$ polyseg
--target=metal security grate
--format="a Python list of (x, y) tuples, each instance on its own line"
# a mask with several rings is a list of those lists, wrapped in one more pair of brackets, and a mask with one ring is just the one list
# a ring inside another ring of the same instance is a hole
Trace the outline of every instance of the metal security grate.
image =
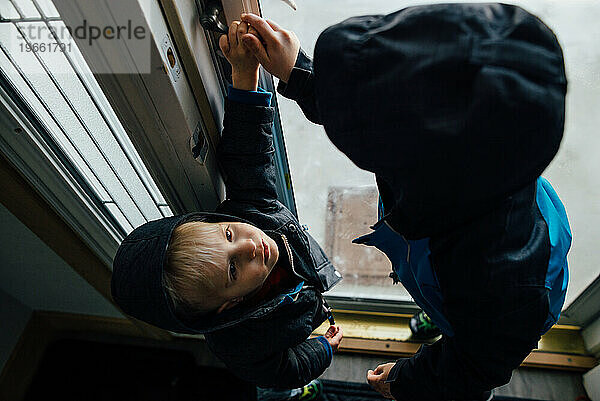
[(0, 5), (0, 70), (46, 129), (44, 140), (53, 142), (51, 147), (60, 150), (71, 175), (88, 184), (84, 188), (108, 215), (120, 225), (121, 231), (125, 234), (147, 221), (173, 214), (134, 148), (121, 124), (50, 0), (7, 0)]

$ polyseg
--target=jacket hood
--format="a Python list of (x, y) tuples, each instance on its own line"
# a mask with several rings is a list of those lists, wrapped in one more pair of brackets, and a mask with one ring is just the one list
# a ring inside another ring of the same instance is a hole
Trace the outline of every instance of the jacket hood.
[[(246, 220), (226, 214), (201, 212), (164, 218), (148, 222), (136, 228), (125, 238), (119, 247), (113, 262), (113, 269), (111, 281), (111, 291), (113, 299), (125, 313), (158, 327), (175, 332), (190, 334), (204, 333), (230, 326), (248, 318), (261, 316), (277, 303), (277, 298), (258, 308), (241, 305), (218, 314), (210, 314), (187, 321), (181, 320), (174, 312), (174, 308), (163, 285), (163, 273), (168, 246), (174, 229), (181, 224), (191, 221), (199, 221), (212, 223), (229, 221), (240, 222), (255, 225)], [(285, 252), (280, 234), (267, 230), (262, 230), (276, 241), (277, 245)]]
[(453, 205), (503, 198), (536, 179), (557, 153), (563, 134), (565, 109), (566, 79), (562, 50), (553, 32), (540, 20), (519, 7), (501, 4), (443, 4), (407, 8), (391, 14), (355, 17), (328, 28), (320, 36), (315, 47), (314, 70), (316, 105), (327, 134), (334, 144), (358, 166), (383, 177), (403, 206), (422, 205)]

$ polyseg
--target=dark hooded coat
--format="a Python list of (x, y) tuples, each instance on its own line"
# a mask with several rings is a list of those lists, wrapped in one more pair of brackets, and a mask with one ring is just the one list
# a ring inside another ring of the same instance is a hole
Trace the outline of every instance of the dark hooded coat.
[(398, 360), (388, 377), (395, 400), (481, 399), (491, 389), (509, 382), (511, 373), (537, 344), (548, 312), (548, 289), (544, 287), (550, 249), (548, 229), (535, 202), (536, 180), (556, 154), (564, 131), (566, 80), (562, 51), (554, 34), (539, 19), (518, 7), (500, 4), (445, 4), (407, 8), (388, 15), (373, 15), (351, 18), (326, 29), (316, 41), (314, 63), (301, 50), (288, 82), (279, 84), (278, 92), (298, 103), (309, 120), (323, 125), (330, 140), (358, 166), (375, 174), (386, 215), (381, 219), (407, 240), (429, 238), (430, 262), (436, 273), (443, 300), (443, 313), (454, 329), (454, 334), (422, 348), (415, 356)]

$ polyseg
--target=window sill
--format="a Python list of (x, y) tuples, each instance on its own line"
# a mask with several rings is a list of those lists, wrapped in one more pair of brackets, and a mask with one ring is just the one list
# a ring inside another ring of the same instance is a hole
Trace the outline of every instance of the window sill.
[[(407, 314), (360, 312), (334, 309), (334, 314), (337, 324), (343, 328), (344, 337), (339, 349), (340, 352), (382, 355), (398, 357), (410, 357), (419, 349), (423, 342), (411, 340), (411, 334), (409, 323), (411, 315)], [(579, 326), (555, 325), (541, 339), (536, 350), (532, 351), (520, 366), (529, 367), (586, 372), (597, 365), (597, 360), (586, 351)], [(326, 322), (315, 330), (314, 335), (323, 335), (330, 324)]]

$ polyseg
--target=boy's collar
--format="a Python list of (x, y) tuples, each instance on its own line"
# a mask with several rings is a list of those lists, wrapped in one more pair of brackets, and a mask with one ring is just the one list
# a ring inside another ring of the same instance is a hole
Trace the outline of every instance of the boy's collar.
[(292, 267), (293, 271), (293, 257), (290, 245), (287, 237), (283, 234), (277, 231), (265, 230), (264, 232), (271, 238), (274, 240), (277, 245), (279, 252), (279, 257), (278, 262), (280, 262), (282, 257), (286, 257), (285, 263)]

